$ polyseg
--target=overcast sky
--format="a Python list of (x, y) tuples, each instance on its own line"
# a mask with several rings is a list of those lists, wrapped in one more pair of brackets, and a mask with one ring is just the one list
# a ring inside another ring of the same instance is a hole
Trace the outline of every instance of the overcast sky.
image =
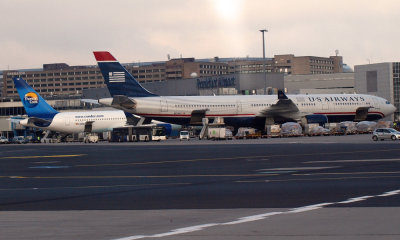
[(266, 28), (266, 56), (271, 57), (276, 54), (285, 54), (292, 53), (298, 56), (317, 56), (328, 57), (334, 55), (337, 48), (345, 63), (352, 67), (359, 64), (400, 61), (400, 5), (398, 0), (282, 0), (278, 1), (266, 0), (72, 0), (0, 0), (0, 69), (41, 68), (43, 63), (65, 62), (70, 65), (96, 65), (92, 50), (109, 50), (120, 62), (139, 62), (167, 60), (168, 53), (172, 58), (185, 57), (205, 58), (220, 57), (262, 57), (262, 36), (258, 29)]

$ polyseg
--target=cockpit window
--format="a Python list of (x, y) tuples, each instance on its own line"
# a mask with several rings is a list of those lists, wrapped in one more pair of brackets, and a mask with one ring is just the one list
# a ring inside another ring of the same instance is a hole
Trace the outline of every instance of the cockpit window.
[(390, 102), (388, 101), (386, 101), (386, 104), (390, 104)]

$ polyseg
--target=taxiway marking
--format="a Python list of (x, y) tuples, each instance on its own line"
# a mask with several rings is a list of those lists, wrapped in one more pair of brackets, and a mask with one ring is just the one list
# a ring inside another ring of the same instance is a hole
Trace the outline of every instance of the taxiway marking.
[(100, 179), (105, 178), (103, 179), (122, 178), (177, 178), (200, 177), (253, 177), (274, 176), (278, 174), (213, 174), (215, 175), (209, 174), (194, 174), (192, 175), (148, 175), (150, 176), (143, 175), (121, 176), (0, 176), (0, 178), (5, 178), (28, 179)]
[(270, 212), (264, 213), (243, 217), (226, 222), (218, 223), (208, 223), (186, 227), (175, 229), (164, 233), (160, 233), (151, 235), (137, 235), (126, 237), (114, 239), (115, 240), (132, 240), (148, 238), (159, 238), (168, 236), (172, 236), (204, 230), (208, 228), (221, 226), (228, 225), (235, 225), (250, 222), (258, 221), (266, 219), (274, 216), (286, 214), (293, 214), (304, 213), (304, 212), (317, 210), (323, 208), (327, 206), (338, 204), (346, 204), (356, 202), (364, 201), (368, 199), (375, 198), (390, 196), (400, 194), (400, 190), (392, 190), (379, 195), (374, 195), (362, 196), (348, 199), (343, 201), (337, 202), (321, 203), (294, 208), (281, 212)]
[[(205, 161), (217, 161), (236, 160), (240, 160), (255, 161), (260, 160), (264, 161), (278, 157), (285, 157), (292, 156), (290, 157), (303, 156), (314, 156), (316, 153), (306, 153), (302, 154), (279, 154), (273, 155), (251, 156), (240, 156), (236, 157), (216, 158), (204, 158), (192, 159), (174, 160), (158, 161), (150, 162), (152, 161), (146, 162), (141, 162), (119, 163), (115, 163), (93, 164), (82, 164), (74, 165), (74, 167), (91, 167), (114, 166), (118, 166), (141, 165), (163, 164), (176, 163), (198, 162)], [(331, 152), (319, 153), (319, 155), (333, 155), (346, 153), (349, 154), (356, 154), (360, 153), (379, 152), (400, 151), (400, 149), (386, 149), (382, 150), (365, 150), (361, 151)], [(316, 163), (317, 161), (312, 162), (305, 162), (308, 163)], [(327, 163), (332, 162), (330, 161), (326, 161)], [(323, 162), (325, 161), (320, 161)]]
[(395, 162), (400, 161), (400, 159), (398, 158), (394, 159), (370, 159), (352, 160), (341, 160), (323, 161), (312, 161), (302, 162), (306, 164), (313, 163), (350, 163), (367, 162)]

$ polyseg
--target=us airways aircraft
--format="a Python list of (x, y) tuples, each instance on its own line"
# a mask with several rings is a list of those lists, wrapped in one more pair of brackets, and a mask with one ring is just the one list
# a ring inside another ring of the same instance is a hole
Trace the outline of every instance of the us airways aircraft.
[(93, 132), (102, 132), (110, 130), (114, 128), (126, 126), (130, 114), (127, 116), (124, 112), (119, 110), (115, 111), (92, 111), (70, 112), (58, 112), (53, 108), (32, 88), (21, 78), (13, 78), (14, 83), (29, 118), (20, 121), (20, 125), (39, 128), (66, 133)]
[(190, 124), (199, 124), (204, 117), (208, 118), (223, 117), (226, 124), (231, 126), (238, 127), (248, 126), (263, 129), (266, 123), (290, 121), (299, 121), (305, 117), (326, 117), (330, 122), (372, 120), (376, 120), (394, 113), (396, 108), (386, 100), (380, 97), (360, 94), (323, 94), (301, 95), (287, 95), (282, 91), (278, 91), (278, 95), (247, 95), (225, 96), (158, 96), (144, 89), (136, 80), (109, 52), (97, 51), (93, 53), (112, 97), (99, 100), (99, 103), (127, 111), (145, 118), (154, 119), (165, 122), (185, 125)]

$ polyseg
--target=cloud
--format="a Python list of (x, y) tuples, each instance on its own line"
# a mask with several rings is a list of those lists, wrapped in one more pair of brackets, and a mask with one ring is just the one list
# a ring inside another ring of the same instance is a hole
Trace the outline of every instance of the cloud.
[(262, 56), (262, 45), (260, 29), (267, 28), (266, 41), (266, 50), (268, 58), (278, 54), (292, 53), (296, 55), (330, 56), (338, 49), (346, 62), (352, 65), (366, 63), (367, 58), (374, 62), (397, 61), (400, 54), (397, 40), (400, 34), (397, 30), (397, 24), (400, 20), (400, 16), (397, 12), (397, 0), (383, 0), (379, 2), (360, 0), (346, 1), (342, 0), (332, 1), (307, 0), (301, 1), (291, 0), (273, 1), (253, 0), (249, 1), (239, 0), (184, 0), (139, 0), (135, 1), (125, 0), (108, 1), (104, 0), (61, 0), (57, 1), (47, 0), (36, 1), (26, 0), (4, 0), (0, 2), (3, 19), (7, 19), (7, 24), (0, 24), (2, 35), (0, 39), (0, 69), (41, 67), (43, 63), (65, 62), (71, 65), (95, 65), (91, 50), (109, 50), (123, 62), (165, 60), (167, 55), (202, 58), (218, 56), (227, 57)]

